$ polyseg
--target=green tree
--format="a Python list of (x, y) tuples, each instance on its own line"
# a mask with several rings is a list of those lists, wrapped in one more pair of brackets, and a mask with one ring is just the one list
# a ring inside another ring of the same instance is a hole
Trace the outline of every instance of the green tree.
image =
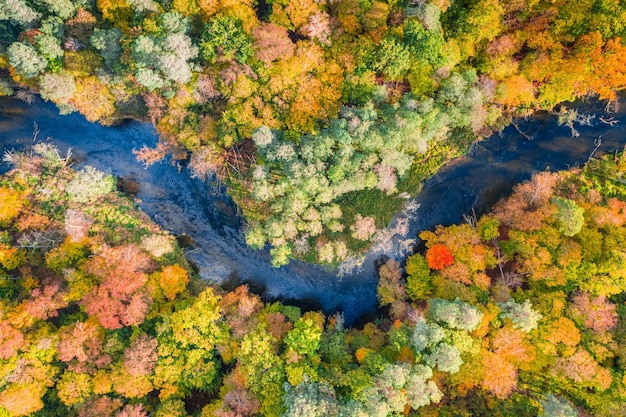
[(422, 64), (426, 63), (430, 65), (435, 69), (445, 65), (447, 59), (445, 55), (444, 48), (445, 41), (441, 30), (428, 30), (419, 20), (413, 19), (409, 19), (405, 22), (404, 33), (404, 41), (407, 46), (414, 57)]
[(164, 318), (163, 322), (158, 327), (158, 358), (154, 373), (154, 383), (166, 392), (165, 397), (174, 396), (182, 396), (194, 389), (210, 393), (215, 388), (219, 371), (219, 363), (216, 353), (216, 346), (225, 342), (227, 337), (227, 328), (222, 322), (222, 317), (218, 303), (219, 299), (211, 289), (206, 289), (195, 298), (192, 304)]
[(275, 352), (274, 344), (275, 340), (261, 328), (246, 334), (241, 342), (238, 360), (249, 390), (258, 396), (261, 403), (261, 415), (272, 417), (279, 417), (282, 408), (283, 386), (286, 380), (285, 363)]
[(284, 340), (284, 344), (299, 354), (311, 356), (315, 354), (319, 348), (322, 332), (322, 328), (310, 318), (301, 318), (294, 324), (294, 328), (287, 335)]
[(240, 19), (229, 16), (223, 14), (219, 14), (211, 19), (205, 26), (202, 38), (201, 47), (202, 55), (207, 62), (214, 63), (218, 57), (229, 60), (234, 59), (241, 63), (245, 63), (254, 53), (251, 38), (244, 32), (242, 23)]
[(426, 299), (431, 295), (433, 290), (432, 281), (432, 276), (426, 260), (422, 254), (416, 254), (409, 257), (405, 269), (407, 276), (407, 280), (406, 291), (409, 297), (414, 301)]
[(13, 42), (7, 49), (10, 64), (15, 69), (17, 73), (29, 78), (35, 77), (45, 70), (47, 63), (44, 57), (39, 54), (35, 48), (30, 45), (20, 42)]
[(488, 216), (482, 216), (477, 225), (477, 229), (478, 233), (482, 240), (487, 241), (497, 238), (499, 235), (499, 230), (500, 222), (496, 218)]
[(573, 236), (580, 232), (584, 224), (584, 209), (580, 207), (572, 200), (556, 196), (551, 198), (551, 202), (556, 205), (557, 211), (556, 216), (560, 226), (560, 231), (566, 236)]
[(96, 28), (90, 39), (92, 46), (99, 51), (104, 60), (107, 67), (112, 68), (118, 63), (122, 50), (120, 42), (122, 34), (121, 30), (119, 28), (103, 29)]
[(377, 72), (382, 74), (392, 80), (402, 80), (407, 73), (411, 65), (411, 55), (409, 49), (400, 41), (393, 37), (387, 37), (381, 41), (380, 45), (375, 48), (374, 59), (370, 67)]

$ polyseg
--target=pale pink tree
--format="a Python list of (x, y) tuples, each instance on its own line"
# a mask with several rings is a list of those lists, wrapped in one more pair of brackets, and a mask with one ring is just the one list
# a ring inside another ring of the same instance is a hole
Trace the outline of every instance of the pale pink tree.
[(367, 240), (371, 238), (377, 230), (376, 227), (374, 218), (370, 216), (364, 217), (360, 214), (357, 214), (355, 218), (355, 223), (351, 228), (353, 237), (360, 240)]
[(260, 401), (251, 393), (244, 389), (236, 389), (230, 391), (225, 394), (222, 407), (215, 412), (216, 417), (248, 417), (256, 415), (260, 408)]
[(255, 27), (253, 33), (254, 42), (253, 45), (255, 52), (255, 57), (266, 64), (269, 64), (274, 61), (283, 58), (288, 58), (293, 56), (295, 49), (295, 45), (289, 38), (286, 28), (270, 23), (264, 23)]
[(325, 45), (330, 45), (331, 26), (330, 25), (330, 16), (325, 12), (319, 11), (309, 16), (308, 23), (301, 28), (302, 32), (311, 39), (315, 39)]
[(592, 299), (588, 293), (580, 293), (573, 297), (571, 311), (574, 318), (580, 319), (584, 322), (585, 326), (595, 331), (600, 332), (612, 329), (618, 323), (618, 317), (616, 305), (607, 300), (606, 296), (602, 295)]
[(151, 374), (157, 362), (157, 340), (146, 334), (143, 334), (133, 341), (129, 347), (124, 351), (123, 358), (123, 363), (125, 368), (131, 376), (147, 375)]

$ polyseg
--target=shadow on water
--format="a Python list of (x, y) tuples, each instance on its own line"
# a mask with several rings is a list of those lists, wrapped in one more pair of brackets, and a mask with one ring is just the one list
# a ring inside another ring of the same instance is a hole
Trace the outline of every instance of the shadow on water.
[[(156, 145), (156, 135), (153, 126), (127, 121), (115, 127), (105, 127), (87, 122), (81, 115), (59, 116), (54, 105), (37, 100), (31, 107), (14, 99), (0, 98), (0, 148), (23, 150), (31, 144), (35, 123), (40, 131), (38, 138), (42, 140), (49, 138), (65, 153), (71, 146), (77, 169), (88, 164), (118, 177), (118, 189), (135, 198), (141, 208), (162, 227), (178, 237), (190, 261), (203, 279), (232, 286), (244, 281), (267, 301), (278, 300), (307, 309), (321, 309), (328, 313), (343, 311), (348, 324), (367, 314), (374, 314), (376, 307), (376, 285), (375, 262), (383, 256), (394, 257), (392, 253), (368, 255), (362, 269), (355, 273), (341, 277), (318, 266), (295, 262), (279, 269), (271, 268), (269, 251), (253, 251), (246, 246), (242, 233), (242, 222), (233, 203), (224, 191), (192, 177), (184, 164), (178, 166), (165, 162), (145, 169), (133, 158), (132, 149)], [(410, 226), (410, 235), (415, 236), (422, 230), (431, 229), (439, 224), (448, 225), (460, 222), (463, 214), (475, 209), (478, 214), (486, 212), (497, 200), (510, 193), (513, 185), (528, 179), (534, 172), (565, 169), (585, 162), (594, 148), (594, 142), (599, 136), (603, 142), (596, 153), (621, 150), (626, 142), (626, 133), (621, 125), (626, 122), (626, 111), (611, 115), (620, 122), (613, 127), (598, 121), (592, 126), (579, 128), (580, 137), (572, 138), (569, 128), (556, 126), (556, 116), (540, 113), (516, 124), (523, 135), (512, 126), (476, 145), (470, 155), (454, 160), (424, 184), (424, 190), (417, 198), (420, 208)], [(600, 115), (603, 111), (600, 103), (581, 104), (581, 111)], [(0, 173), (10, 168), (0, 164)]]

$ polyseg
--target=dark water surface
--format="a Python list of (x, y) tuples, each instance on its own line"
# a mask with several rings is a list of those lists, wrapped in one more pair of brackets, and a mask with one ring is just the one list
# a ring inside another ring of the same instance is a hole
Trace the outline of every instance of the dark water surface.
[[(110, 128), (87, 122), (81, 115), (59, 116), (54, 105), (37, 100), (32, 106), (10, 98), (0, 98), (0, 149), (23, 149), (31, 144), (35, 123), (39, 131), (38, 140), (51, 140), (63, 153), (71, 146), (76, 168), (90, 165), (121, 178), (121, 187), (135, 195), (141, 208), (163, 228), (176, 235), (186, 235), (191, 243), (186, 257), (197, 266), (202, 279), (220, 283), (230, 278), (248, 282), (268, 300), (294, 301), (313, 309), (321, 308), (326, 312), (343, 311), (348, 324), (376, 308), (376, 278), (374, 264), (383, 255), (394, 257), (395, 253), (368, 253), (361, 269), (341, 277), (320, 267), (293, 261), (288, 266), (277, 269), (271, 267), (268, 251), (252, 251), (245, 244), (241, 230), (241, 220), (236, 214), (236, 209), (228, 197), (208, 184), (192, 178), (187, 168), (164, 163), (145, 168), (133, 158), (132, 149), (156, 145), (156, 135), (153, 126), (136, 122), (127, 122)], [(409, 235), (415, 237), (419, 231), (433, 228), (439, 224), (449, 225), (460, 221), (463, 214), (475, 209), (478, 214), (486, 212), (493, 203), (510, 192), (513, 185), (529, 178), (534, 172), (565, 169), (585, 162), (600, 137), (601, 145), (595, 153), (621, 151), (626, 143), (626, 110), (610, 115), (619, 122), (614, 127), (595, 119), (593, 126), (576, 127), (581, 135), (573, 139), (569, 128), (557, 126), (555, 115), (540, 113), (517, 124), (523, 135), (512, 126), (474, 146), (470, 155), (451, 162), (425, 184), (423, 192), (415, 199), (420, 206), (411, 222)], [(602, 105), (598, 103), (581, 104), (581, 111), (603, 115)], [(10, 167), (1, 165), (0, 173)]]

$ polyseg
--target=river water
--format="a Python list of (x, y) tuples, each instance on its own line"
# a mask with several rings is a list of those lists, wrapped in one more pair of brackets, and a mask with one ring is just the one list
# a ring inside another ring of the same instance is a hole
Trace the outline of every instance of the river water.
[[(267, 300), (279, 300), (315, 309), (322, 308), (326, 314), (342, 310), (347, 324), (376, 309), (376, 282), (375, 264), (382, 256), (399, 257), (394, 247), (401, 247), (402, 240), (397, 236), (392, 240), (393, 246), (382, 251), (368, 253), (361, 268), (341, 276), (317, 266), (294, 261), (278, 270), (271, 266), (268, 250), (253, 251), (246, 246), (241, 229), (242, 223), (231, 200), (220, 190), (191, 176), (186, 167), (165, 162), (145, 168), (135, 160), (131, 150), (156, 145), (156, 134), (152, 126), (136, 122), (125, 122), (112, 128), (89, 123), (80, 115), (59, 116), (55, 106), (37, 99), (31, 105), (9, 98), (0, 98), (0, 148), (20, 150), (32, 144), (34, 129), (39, 131), (37, 139), (52, 141), (64, 154), (71, 146), (76, 168), (90, 165), (121, 178), (122, 189), (132, 189), (139, 206), (164, 229), (178, 236), (186, 236), (192, 245), (186, 249), (188, 258), (197, 268), (202, 279), (217, 283), (228, 281), (247, 282)], [(500, 198), (510, 193), (512, 186), (529, 178), (534, 172), (565, 169), (585, 162), (600, 139), (601, 143), (595, 154), (620, 150), (626, 145), (626, 110), (609, 115), (618, 123), (613, 126), (594, 118), (592, 126), (576, 127), (581, 136), (572, 138), (570, 128), (557, 126), (555, 116), (540, 112), (528, 119), (517, 121), (517, 129), (511, 126), (474, 146), (469, 155), (454, 160), (424, 184), (423, 192), (410, 204), (418, 210), (398, 214), (397, 218), (410, 217), (408, 237), (415, 237), (422, 230), (434, 228), (438, 224), (449, 225), (460, 221), (463, 214), (475, 209), (478, 214), (484, 213)], [(600, 103), (581, 104), (581, 111), (602, 116), (603, 109)], [(3, 164), (0, 173), (10, 168)]]

